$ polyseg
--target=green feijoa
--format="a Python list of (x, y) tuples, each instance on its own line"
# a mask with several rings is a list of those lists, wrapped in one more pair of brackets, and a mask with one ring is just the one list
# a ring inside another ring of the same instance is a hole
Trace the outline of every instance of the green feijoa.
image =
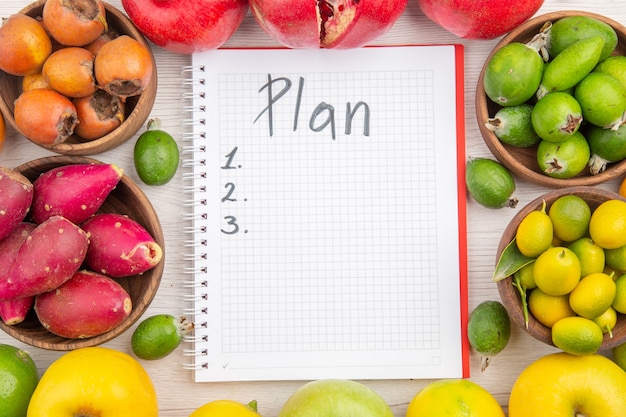
[(491, 159), (485, 158), (470, 158), (466, 165), (466, 184), (468, 191), (475, 201), (487, 208), (496, 209), (507, 207), (513, 208), (517, 205), (518, 199), (512, 195), (515, 190), (515, 183), (513, 178), (509, 171), (499, 163)]
[(533, 108), (531, 115), (531, 123), (534, 130), (541, 139), (552, 142), (561, 142), (566, 140), (578, 131), (583, 119), (581, 106), (573, 96), (564, 92), (553, 92), (546, 95), (539, 99)]
[(610, 56), (617, 46), (618, 40), (616, 31), (608, 24), (598, 19), (588, 16), (577, 15), (562, 18), (553, 23), (550, 31), (549, 54), (553, 57), (559, 54), (568, 47), (580, 40), (595, 36), (601, 36), (605, 41), (600, 57), (601, 61)]
[(620, 81), (622, 85), (626, 86), (626, 56), (620, 55), (615, 55), (607, 58), (599, 63), (594, 70), (595, 72), (599, 72), (607, 74), (612, 76)]
[(481, 371), (485, 371), (492, 358), (503, 350), (507, 345), (510, 339), (511, 329), (510, 319), (508, 313), (505, 308), (500, 302), (492, 300), (488, 300), (482, 302), (476, 306), (469, 316), (467, 327), (467, 333), (469, 342), (473, 349), (481, 355)]
[(591, 153), (589, 164), (591, 174), (595, 175), (605, 170), (608, 164), (620, 161), (626, 158), (626, 125), (622, 124), (617, 130), (606, 129), (590, 124), (585, 132)]
[(137, 174), (142, 181), (148, 185), (163, 185), (170, 181), (174, 176), (177, 170), (179, 162), (179, 150), (176, 142), (171, 135), (161, 129), (161, 123), (159, 119), (151, 119), (148, 123), (146, 132), (142, 133), (135, 144), (134, 151), (134, 162)]
[(586, 139), (580, 132), (576, 132), (568, 139), (562, 142), (551, 142), (543, 140), (539, 143), (537, 150), (537, 161), (540, 168), (547, 176), (554, 178), (565, 179), (574, 177), (580, 174), (586, 167), (589, 161), (590, 155), (590, 150)]
[(598, 72), (592, 72), (587, 76), (577, 85), (574, 95), (581, 106), (584, 119), (588, 122), (597, 126), (614, 129), (616, 129), (623, 123), (626, 110), (626, 87), (621, 84), (617, 79), (609, 75)]
[(493, 118), (488, 119), (485, 126), (494, 133), (499, 140), (506, 144), (517, 147), (529, 147), (534, 145), (539, 142), (540, 138), (533, 129), (531, 121), (532, 105), (525, 103), (517, 106), (503, 107), (497, 111)]
[(544, 65), (544, 61), (536, 50), (523, 43), (512, 42), (497, 50), (489, 60), (485, 68), (483, 79), (485, 93), (493, 101), (502, 106), (516, 106), (525, 102), (534, 95), (541, 81)]
[(177, 318), (168, 314), (159, 314), (147, 318), (138, 325), (131, 337), (131, 348), (134, 354), (139, 358), (147, 360), (155, 360), (160, 359), (170, 354), (180, 343), (184, 335), (190, 333), (193, 329), (194, 325), (185, 317)]
[(569, 46), (548, 63), (545, 68), (541, 82), (537, 92), (539, 98), (548, 93), (558, 91), (562, 91), (577, 85), (586, 75), (590, 73), (599, 62), (602, 49), (604, 45), (604, 39), (598, 35), (593, 37), (582, 39)]

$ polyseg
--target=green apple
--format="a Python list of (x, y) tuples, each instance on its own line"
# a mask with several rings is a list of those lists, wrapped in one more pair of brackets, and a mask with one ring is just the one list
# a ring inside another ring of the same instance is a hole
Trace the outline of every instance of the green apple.
[(362, 383), (350, 380), (336, 379), (324, 379), (306, 383), (293, 393), (283, 406), (278, 417), (393, 417), (393, 413), (383, 398), (376, 392)]
[(560, 352), (541, 357), (529, 365), (518, 377), (512, 389), (509, 400), (509, 417), (597, 417), (623, 416), (626, 411), (626, 372), (608, 358), (597, 354), (579, 356)]

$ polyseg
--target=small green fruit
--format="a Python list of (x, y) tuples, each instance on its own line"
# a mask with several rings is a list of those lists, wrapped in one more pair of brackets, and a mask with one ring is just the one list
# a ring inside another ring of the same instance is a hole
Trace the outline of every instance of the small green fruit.
[(505, 207), (509, 207), (513, 208), (517, 205), (518, 199), (511, 196), (515, 190), (515, 183), (512, 176), (508, 170), (497, 162), (493, 160), (485, 158), (471, 158), (466, 165), (466, 185), (469, 193), (478, 203), (488, 208), (497, 209)]
[(168, 355), (180, 344), (182, 337), (192, 331), (194, 326), (186, 317), (177, 318), (171, 315), (165, 314), (159, 314), (148, 318), (141, 322), (132, 334), (131, 341), (131, 347), (134, 354), (139, 358), (147, 360), (153, 360), (160, 359)]
[(594, 72), (599, 72), (607, 74), (612, 76), (618, 80), (622, 83), (622, 85), (626, 86), (626, 56), (620, 55), (615, 55), (607, 58), (599, 63), (594, 70)]
[(597, 126), (589, 125), (586, 135), (591, 151), (591, 158), (589, 162), (590, 172), (594, 175), (604, 171), (609, 163), (617, 162), (626, 159), (626, 125), (622, 125), (616, 130), (602, 128)]
[(537, 150), (537, 161), (540, 168), (547, 176), (562, 179), (571, 178), (581, 173), (586, 167), (590, 158), (590, 151), (589, 146), (585, 138), (580, 132), (576, 132), (568, 139), (562, 142), (550, 142), (543, 139), (539, 144)]
[(159, 119), (152, 119), (148, 122), (147, 129), (138, 139), (134, 148), (134, 160), (136, 171), (142, 181), (148, 185), (163, 185), (169, 182), (174, 176), (177, 170), (179, 162), (179, 152), (178, 145), (171, 135), (161, 129), (161, 123)]
[(600, 61), (604, 60), (612, 54), (618, 43), (618, 39), (617, 34), (611, 26), (593, 17), (578, 15), (561, 18), (553, 23), (550, 32), (549, 53), (553, 57), (559, 54), (569, 46), (583, 39), (595, 36), (601, 36), (604, 40), (604, 46), (600, 57)]
[(523, 43), (514, 42), (504, 46), (494, 53), (487, 64), (485, 70), (483, 80), (485, 92), (490, 99), (501, 106), (514, 106), (522, 104), (531, 98), (535, 93), (540, 84), (544, 68), (544, 61), (536, 50)]
[(562, 142), (569, 138), (578, 131), (583, 119), (581, 106), (572, 95), (564, 92), (555, 92), (544, 95), (534, 106), (531, 116), (531, 120), (532, 126), (538, 136), (544, 140), (552, 142)]
[(503, 107), (491, 118), (486, 123), (486, 127), (493, 132), (500, 141), (506, 144), (517, 147), (529, 147), (538, 143), (541, 139), (536, 133), (532, 126), (531, 117), (533, 106), (525, 103), (517, 106)]
[(537, 97), (540, 98), (548, 93), (558, 91), (563, 91), (573, 87), (589, 74), (599, 62), (604, 44), (604, 39), (600, 36), (594, 36), (589, 38), (583, 39), (569, 46), (548, 63), (544, 71), (540, 86), (537, 92)]
[(13, 417), (22, 417), (26, 416), (28, 405), (31, 398), (39, 381), (39, 375), (35, 364), (31, 357), (26, 351), (10, 345), (4, 344), (0, 344), (0, 416)]
[(626, 87), (621, 84), (618, 80), (611, 76), (600, 72), (592, 72), (583, 79), (577, 86), (575, 90), (575, 97), (581, 106), (584, 119), (591, 124), (605, 128), (610, 128), (616, 130), (624, 123), (626, 108)]
[(481, 356), (481, 371), (484, 371), (487, 367), (491, 358), (501, 352), (509, 342), (511, 330), (511, 326), (509, 316), (504, 306), (499, 301), (484, 301), (477, 306), (471, 313), (469, 318), (467, 331), (470, 344)]

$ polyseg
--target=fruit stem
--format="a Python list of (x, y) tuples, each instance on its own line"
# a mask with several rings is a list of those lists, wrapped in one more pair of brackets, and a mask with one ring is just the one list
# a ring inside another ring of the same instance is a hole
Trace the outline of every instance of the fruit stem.
[(610, 338), (612, 339), (613, 337), (613, 335), (611, 327), (608, 325), (607, 324), (606, 328)]
[(525, 324), (525, 328), (528, 329), (529, 323), (528, 305), (527, 300), (527, 294), (526, 287), (521, 284), (521, 279), (519, 274), (514, 274), (513, 285), (517, 288), (521, 298), (523, 313)]
[(178, 326), (179, 334), (182, 336), (186, 335), (192, 331), (193, 331), (194, 327), (194, 323), (190, 321), (187, 317), (183, 316), (181, 316), (178, 322)]
[(489, 118), (485, 124), (485, 127), (488, 129), (493, 132), (494, 131), (502, 124), (502, 120), (499, 118), (494, 118), (496, 117), (492, 118)]
[(605, 170), (608, 163), (608, 160), (605, 159), (601, 157), (596, 154), (593, 154), (590, 158), (588, 163), (589, 169), (590, 167), (590, 172), (592, 175), (596, 175), (604, 171)]
[(246, 405), (249, 407), (254, 411), (257, 412), (258, 410), (257, 406), (257, 402), (256, 400), (252, 400)]
[(481, 356), (480, 368), (481, 372), (485, 372), (490, 363), (491, 358), (486, 356)]
[(154, 119), (150, 119), (147, 124), (147, 130), (151, 131), (154, 130), (161, 130), (161, 120), (158, 118), (152, 118)]
[(537, 52), (542, 58), (544, 62), (548, 62), (550, 57), (549, 56), (548, 47), (550, 44), (550, 35), (552, 23), (548, 21), (543, 25), (538, 34), (535, 35), (526, 45)]

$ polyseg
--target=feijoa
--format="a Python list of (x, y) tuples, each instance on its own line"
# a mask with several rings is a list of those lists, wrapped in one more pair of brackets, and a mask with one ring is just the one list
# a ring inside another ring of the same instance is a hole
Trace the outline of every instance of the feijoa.
[(560, 142), (551, 142), (542, 140), (537, 147), (537, 161), (540, 168), (547, 176), (562, 179), (572, 178), (581, 173), (586, 167), (589, 161), (590, 155), (590, 151), (588, 143), (581, 132), (576, 132), (567, 140)]
[(531, 115), (531, 123), (534, 130), (540, 138), (547, 141), (554, 142), (562, 142), (578, 131), (583, 119), (581, 106), (573, 96), (564, 92), (553, 92), (546, 95), (539, 99), (533, 108)]
[(596, 72), (601, 72), (612, 76), (620, 81), (622, 85), (626, 86), (626, 56), (620, 55), (615, 55), (607, 58), (599, 63), (594, 70)]
[(616, 129), (624, 122), (624, 115), (626, 111), (626, 87), (620, 83), (617, 79), (609, 75), (599, 72), (592, 72), (585, 77), (577, 86), (575, 90), (574, 96), (581, 106), (584, 119), (588, 122), (601, 127)]
[(147, 360), (155, 360), (160, 359), (170, 354), (180, 343), (184, 335), (192, 331), (194, 326), (186, 317), (177, 318), (172, 315), (166, 314), (159, 314), (147, 318), (140, 323), (132, 334), (131, 341), (131, 347), (134, 354), (139, 358)]
[(552, 57), (556, 56), (568, 47), (580, 40), (595, 36), (601, 36), (605, 42), (600, 57), (600, 62), (610, 56), (616, 47), (618, 42), (617, 34), (611, 26), (600, 20), (589, 16), (576, 15), (562, 18), (553, 23), (550, 32), (549, 52)]
[(485, 68), (483, 80), (485, 93), (493, 101), (502, 106), (515, 106), (524, 103), (534, 95), (540, 84), (544, 68), (544, 61), (537, 51), (525, 44), (518, 42), (512, 42), (497, 50), (489, 60)]
[(161, 123), (159, 119), (151, 119), (148, 123), (146, 132), (142, 133), (135, 144), (134, 151), (134, 162), (137, 174), (142, 181), (148, 185), (162, 185), (168, 183), (174, 176), (178, 168), (179, 160), (179, 150), (178, 145), (172, 136), (161, 129)]
[(501, 352), (507, 345), (510, 339), (511, 329), (510, 319), (508, 313), (503, 305), (497, 301), (488, 300), (480, 303), (471, 313), (468, 322), (467, 333), (470, 344), (481, 356), (481, 371), (485, 371), (489, 364), (492, 357)]
[(537, 92), (537, 97), (540, 98), (548, 93), (558, 91), (563, 91), (575, 86), (588, 74), (592, 71), (599, 61), (604, 43), (604, 39), (598, 35), (592, 37), (583, 39), (569, 46), (549, 62), (545, 67), (540, 85)]
[(517, 106), (503, 107), (497, 111), (493, 118), (489, 118), (485, 124), (487, 128), (494, 132), (494, 133), (499, 140), (506, 144), (517, 147), (529, 147), (534, 145), (540, 141), (540, 137), (536, 133), (532, 126), (531, 117), (533, 106), (529, 104), (525, 103)]
[(612, 163), (620, 161), (626, 158), (626, 125), (621, 125), (617, 130), (607, 129), (590, 125), (586, 131), (586, 137), (589, 144), (591, 155), (589, 162), (590, 171), (593, 176), (605, 170), (608, 163)]
[(513, 208), (517, 205), (518, 199), (512, 195), (515, 190), (515, 183), (513, 177), (506, 168), (496, 161), (486, 158), (470, 158), (466, 165), (466, 185), (469, 193), (477, 202), (487, 208), (496, 209), (507, 207)]

